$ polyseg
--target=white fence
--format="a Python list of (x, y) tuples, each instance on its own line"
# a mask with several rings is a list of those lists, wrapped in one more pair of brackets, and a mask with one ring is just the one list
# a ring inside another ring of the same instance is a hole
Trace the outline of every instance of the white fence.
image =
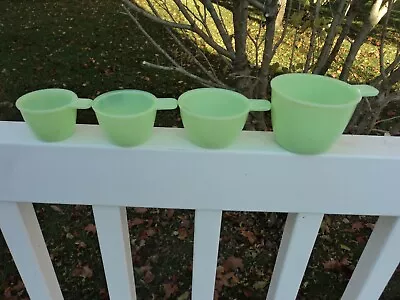
[(111, 300), (136, 300), (135, 288), (125, 206), (196, 209), (192, 300), (209, 300), (213, 299), (222, 210), (289, 212), (267, 299), (287, 300), (295, 299), (324, 214), (346, 214), (379, 215), (379, 219), (342, 298), (348, 300), (378, 299), (400, 260), (400, 203), (398, 195), (400, 167), (400, 139), (392, 137), (344, 136), (328, 154), (315, 156), (299, 156), (284, 151), (274, 143), (272, 133), (244, 132), (234, 146), (223, 150), (205, 150), (190, 144), (185, 138), (183, 129), (156, 128), (152, 139), (144, 145), (136, 148), (126, 149), (110, 145), (102, 136), (97, 126), (80, 125), (75, 135), (65, 142), (48, 144), (36, 141), (24, 123), (0, 122), (0, 226), (30, 296), (32, 300), (58, 300), (63, 298), (32, 204), (31, 203), (92, 204), (108, 287)]

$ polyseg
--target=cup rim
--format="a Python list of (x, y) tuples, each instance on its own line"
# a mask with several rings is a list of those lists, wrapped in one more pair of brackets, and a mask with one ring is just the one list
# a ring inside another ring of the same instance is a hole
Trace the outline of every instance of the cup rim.
[[(32, 91), (25, 94), (19, 97), (16, 101), (15, 105), (20, 112), (25, 112), (33, 114), (37, 114), (50, 113), (60, 111), (66, 109), (64, 108), (69, 108), (74, 99), (78, 99), (78, 98), (77, 94), (72, 91), (67, 89), (57, 88), (47, 88), (45, 89), (41, 89)], [(62, 106), (50, 109), (38, 110), (27, 109), (22, 107), (23, 103), (21, 102), (25, 101), (29, 101), (24, 99), (34, 94), (44, 93), (50, 91), (58, 91), (70, 94), (72, 96), (69, 102), (69, 103), (66, 104)]]
[[(235, 91), (226, 89), (218, 88), (196, 88), (198, 89), (193, 89), (185, 92), (179, 96), (178, 100), (178, 104), (179, 108), (185, 112), (187, 114), (199, 118), (211, 120), (229, 120), (241, 117), (244, 115), (248, 114), (250, 110), (250, 106), (249, 99), (245, 96)], [(181, 105), (183, 100), (182, 96), (183, 97), (186, 97), (191, 94), (205, 91), (209, 91), (210, 90), (216, 90), (221, 91), (228, 94), (233, 94), (237, 96), (242, 99), (244, 104), (246, 108), (242, 113), (238, 113), (230, 116), (217, 117), (213, 116), (208, 116), (196, 113), (186, 107), (184, 106), (186, 105)]]
[[(109, 117), (116, 118), (125, 119), (129, 118), (136, 117), (146, 114), (154, 110), (156, 110), (156, 103), (157, 97), (151, 93), (145, 91), (134, 89), (123, 89), (121, 90), (116, 90), (107, 92), (100, 95), (96, 97), (93, 101), (92, 109), (94, 110), (96, 114), (98, 114)], [(133, 113), (125, 115), (109, 114), (111, 113), (104, 112), (104, 110), (97, 108), (99, 102), (103, 99), (111, 95), (122, 94), (124, 93), (127, 94), (132, 94), (132, 95), (136, 94), (141, 94), (147, 96), (152, 100), (152, 104), (149, 108), (144, 111), (137, 113)]]
[[(288, 73), (286, 74), (278, 75), (271, 80), (271, 89), (293, 102), (299, 104), (316, 108), (332, 108), (337, 109), (341, 108), (354, 106), (355, 104), (359, 103), (362, 97), (358, 89), (347, 83), (338, 79), (327, 76), (317, 74), (303, 73)], [(274, 83), (279, 80), (281, 80), (285, 77), (310, 77), (319, 78), (322, 80), (333, 82), (338, 85), (340, 85), (349, 89), (353, 89), (355, 93), (359, 97), (355, 97), (355, 99), (347, 103), (343, 104), (328, 104), (312, 103), (303, 101), (291, 96), (283, 94), (281, 91), (274, 88)], [(272, 102), (273, 104), (273, 99)]]

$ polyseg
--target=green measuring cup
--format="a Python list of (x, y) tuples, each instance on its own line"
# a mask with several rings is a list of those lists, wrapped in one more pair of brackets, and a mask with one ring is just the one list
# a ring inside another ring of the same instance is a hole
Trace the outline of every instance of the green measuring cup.
[(74, 133), (76, 123), (77, 109), (87, 109), (91, 107), (92, 99), (80, 99), (74, 92), (63, 89), (43, 89), (28, 93), (17, 99), (16, 106), (20, 111), (25, 121), (38, 139), (49, 142), (61, 141), (67, 139)]
[(215, 88), (201, 88), (186, 92), (179, 97), (178, 104), (180, 108), (182, 120), (189, 139), (196, 145), (206, 148), (223, 148), (232, 144), (241, 132), (245, 124), (249, 111), (268, 111), (271, 106), (270, 101), (255, 99), (249, 99), (242, 95), (236, 92), (228, 90)]
[(351, 118), (357, 105), (364, 96), (375, 96), (380, 92), (372, 86), (364, 85), (352, 85), (336, 79), (325, 76), (310, 74), (294, 73), (292, 74), (286, 74), (275, 77), (271, 82), (272, 92), (272, 121), (273, 129), (277, 143), (289, 151), (302, 154), (315, 154), (324, 152), (328, 150), (342, 134)]
[(143, 143), (149, 139), (152, 133), (157, 110), (168, 110), (177, 108), (177, 100), (170, 98), (157, 98), (150, 93), (138, 90), (119, 90), (105, 93), (94, 99), (92, 107), (96, 114), (100, 127), (108, 139), (114, 144), (125, 147), (135, 146)]

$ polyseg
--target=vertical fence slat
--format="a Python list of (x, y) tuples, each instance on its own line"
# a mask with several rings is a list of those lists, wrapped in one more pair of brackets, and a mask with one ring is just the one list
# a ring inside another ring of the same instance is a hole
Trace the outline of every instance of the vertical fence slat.
[(0, 202), (0, 226), (3, 234), (29, 295), (31, 300), (62, 300), (63, 298), (54, 270), (33, 206), (31, 203), (16, 203)]
[(359, 300), (378, 299), (380, 296), (395, 270), (400, 262), (400, 217), (385, 217), (381, 216), (378, 220), (353, 274), (349, 282), (343, 295), (342, 300)]
[(94, 205), (93, 209), (102, 258), (109, 294), (111, 300), (136, 300), (136, 296), (133, 269), (132, 258), (126, 212), (126, 207), (116, 207), (100, 206)]
[(195, 217), (194, 245), (193, 260), (192, 298), (192, 300), (210, 300), (214, 299), (214, 290), (218, 253), (222, 215), (222, 211), (218, 210), (213, 211), (205, 210), (196, 210)]
[(267, 300), (285, 299), (286, 300), (296, 299), (297, 294), (311, 253), (318, 233), (323, 216), (323, 214), (309, 214), (299, 213), (297, 214), (291, 213), (288, 214), (273, 274), (267, 296)]

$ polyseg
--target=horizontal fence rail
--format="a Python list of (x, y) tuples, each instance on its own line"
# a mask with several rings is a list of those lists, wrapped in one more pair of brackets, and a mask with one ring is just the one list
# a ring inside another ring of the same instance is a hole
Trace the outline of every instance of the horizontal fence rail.
[(32, 300), (63, 299), (32, 204), (37, 203), (79, 204), (92, 205), (97, 229), (104, 268), (111, 300), (136, 300), (136, 295), (125, 207), (196, 209), (194, 238), (192, 300), (209, 300), (213, 299), (222, 210), (289, 212), (267, 298), (268, 300), (295, 299), (324, 214), (356, 214), (381, 216), (347, 287), (342, 299), (377, 299), (400, 261), (400, 203), (396, 197), (398, 186), (398, 173), (400, 169), (400, 139), (392, 137), (343, 136), (329, 152), (323, 155), (305, 156), (289, 153), (277, 146), (272, 133), (258, 132), (243, 132), (237, 142), (227, 149), (209, 150), (196, 147), (186, 140), (184, 129), (155, 128), (153, 138), (142, 146), (131, 148), (116, 147), (106, 142), (97, 125), (79, 125), (74, 137), (59, 143), (44, 143), (35, 139), (24, 123), (0, 122), (0, 223), (1, 229)]

